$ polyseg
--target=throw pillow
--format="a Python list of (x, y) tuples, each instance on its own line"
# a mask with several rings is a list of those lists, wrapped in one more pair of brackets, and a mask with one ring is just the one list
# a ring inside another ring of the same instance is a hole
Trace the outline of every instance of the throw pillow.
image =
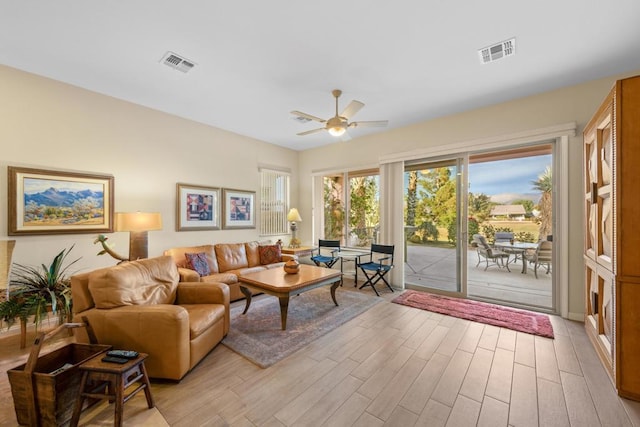
[(269, 264), (276, 263), (281, 261), (281, 249), (280, 245), (268, 245), (259, 247), (260, 261), (263, 265)]
[(187, 267), (190, 269), (195, 270), (201, 277), (209, 275), (211, 272), (204, 251), (199, 253), (185, 253)]

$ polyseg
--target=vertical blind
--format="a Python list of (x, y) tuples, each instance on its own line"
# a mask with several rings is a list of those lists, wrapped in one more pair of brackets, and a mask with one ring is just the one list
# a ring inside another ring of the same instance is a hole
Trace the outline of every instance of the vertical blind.
[(266, 169), (261, 169), (261, 200), (260, 205), (261, 209), (260, 222), (260, 234), (265, 236), (272, 235), (279, 235), (288, 233), (287, 215), (289, 208), (289, 187), (290, 175), (285, 172)]

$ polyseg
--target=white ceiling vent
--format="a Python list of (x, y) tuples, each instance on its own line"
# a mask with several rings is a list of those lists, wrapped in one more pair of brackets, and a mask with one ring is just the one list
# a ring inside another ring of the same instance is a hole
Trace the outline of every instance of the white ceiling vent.
[(481, 63), (486, 64), (515, 54), (515, 38), (513, 38), (508, 40), (483, 48), (478, 51)]
[(160, 62), (170, 67), (185, 73), (191, 70), (195, 65), (195, 63), (183, 57), (172, 52), (168, 51), (162, 58)]

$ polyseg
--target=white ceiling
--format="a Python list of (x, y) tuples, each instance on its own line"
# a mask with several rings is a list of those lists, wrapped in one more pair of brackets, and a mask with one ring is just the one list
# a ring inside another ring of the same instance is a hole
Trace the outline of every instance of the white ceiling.
[[(544, 0), (521, 2), (512, 0), (458, 1), (432, 0), (326, 0), (322, 1), (206, 0), (182, 1), (152, 0), (109, 1), (77, 0), (0, 0), (0, 63), (299, 151), (337, 141), (325, 132), (307, 136), (295, 136), (299, 132), (322, 126), (315, 122), (302, 124), (291, 119), (290, 110), (298, 110), (327, 119), (335, 113), (331, 89), (342, 88), (341, 108), (354, 98), (366, 104), (354, 120), (389, 120), (389, 129), (615, 74), (640, 69), (640, 0)], [(516, 36), (516, 56), (482, 66), (477, 50)], [(159, 63), (160, 58), (169, 50), (197, 63), (187, 75)], [(386, 129), (350, 129), (353, 138)]]

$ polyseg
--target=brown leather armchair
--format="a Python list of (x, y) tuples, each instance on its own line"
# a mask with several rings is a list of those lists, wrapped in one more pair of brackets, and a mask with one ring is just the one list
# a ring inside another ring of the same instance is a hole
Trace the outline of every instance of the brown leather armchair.
[[(216, 346), (230, 330), (229, 287), (224, 283), (180, 282), (176, 265), (170, 255), (124, 263), (116, 266), (76, 275), (71, 277), (74, 321), (81, 321), (85, 317), (94, 331), (99, 343), (111, 344), (114, 348), (133, 350), (150, 354), (145, 364), (150, 377), (179, 380)], [(88, 338), (84, 331), (76, 330), (78, 342), (87, 342)]]

